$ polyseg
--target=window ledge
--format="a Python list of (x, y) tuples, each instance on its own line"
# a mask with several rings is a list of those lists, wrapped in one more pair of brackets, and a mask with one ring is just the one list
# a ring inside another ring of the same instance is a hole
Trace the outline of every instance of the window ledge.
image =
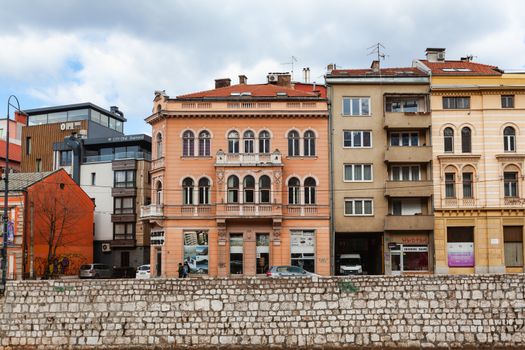
[(318, 156), (314, 155), (316, 156), (304, 156), (298, 155), (300, 156), (286, 156), (286, 159), (318, 159)]
[(213, 157), (211, 156), (181, 156), (180, 159), (187, 160), (198, 160), (209, 159), (213, 159)]

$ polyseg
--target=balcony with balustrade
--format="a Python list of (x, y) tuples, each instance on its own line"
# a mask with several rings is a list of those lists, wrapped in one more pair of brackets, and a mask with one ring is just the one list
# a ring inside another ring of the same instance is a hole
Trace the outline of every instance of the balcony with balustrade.
[(310, 217), (329, 216), (329, 206), (325, 205), (311, 205), (305, 204), (307, 205), (289, 205), (285, 206), (284, 213), (283, 213), (285, 217)]
[(280, 152), (276, 151), (269, 153), (226, 153), (221, 150), (219, 150), (216, 155), (216, 166), (282, 166), (282, 157)]
[(432, 148), (429, 146), (391, 146), (386, 149), (385, 155), (385, 161), (390, 162), (418, 163), (422, 163), (431, 161), (432, 157)]
[(281, 204), (272, 204), (242, 203), (227, 203), (225, 204), (217, 204), (216, 209), (216, 214), (217, 218), (256, 218), (254, 217), (271, 218), (281, 216), (283, 213)]
[(163, 157), (162, 157), (152, 160), (151, 165), (151, 172), (156, 171), (164, 169), (165, 165), (165, 158)]
[(141, 208), (140, 214), (140, 218), (143, 219), (159, 219), (164, 217), (164, 206), (162, 205), (153, 204), (149, 205), (143, 206)]

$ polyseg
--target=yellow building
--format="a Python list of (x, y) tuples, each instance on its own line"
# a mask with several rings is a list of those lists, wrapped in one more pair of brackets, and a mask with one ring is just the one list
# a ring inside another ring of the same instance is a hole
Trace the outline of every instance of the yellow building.
[(519, 136), (525, 132), (525, 74), (508, 74), (496, 67), (472, 62), (471, 56), (457, 60), (445, 60), (445, 49), (427, 49), (427, 59), (415, 61), (415, 66), (427, 70), (431, 76), (431, 94), (435, 225), (434, 230), (435, 272), (453, 274), (519, 272), (524, 272), (523, 227), (525, 223), (525, 186), (524, 182), (525, 138)]

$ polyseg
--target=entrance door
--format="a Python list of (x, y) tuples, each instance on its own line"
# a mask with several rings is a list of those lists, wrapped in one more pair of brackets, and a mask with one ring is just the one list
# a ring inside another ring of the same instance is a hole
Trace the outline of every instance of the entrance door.
[(159, 277), (161, 276), (162, 270), (162, 252), (161, 250), (157, 250), (156, 259), (156, 276)]
[(403, 270), (403, 260), (401, 255), (401, 251), (391, 251), (391, 265), (392, 275), (400, 275)]
[(129, 267), (130, 265), (130, 253), (128, 252), (121, 252), (121, 267)]
[(230, 236), (230, 274), (243, 274), (243, 234), (235, 234), (231, 233)]
[(256, 274), (265, 274), (269, 268), (269, 234), (265, 233), (256, 233)]

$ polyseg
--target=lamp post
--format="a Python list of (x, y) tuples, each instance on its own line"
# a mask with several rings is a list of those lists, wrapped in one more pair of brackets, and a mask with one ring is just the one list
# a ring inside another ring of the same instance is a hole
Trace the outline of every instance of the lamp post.
[(5, 295), (7, 271), (7, 250), (8, 228), (8, 203), (9, 195), (8, 197), (9, 185), (9, 145), (10, 137), (9, 133), (10, 127), (9, 123), (10, 121), (10, 108), (12, 107), (20, 113), (24, 113), (20, 109), (20, 105), (16, 96), (12, 95), (8, 98), (7, 108), (6, 129), (6, 152), (5, 157), (4, 180), (5, 185), (4, 188), (4, 199), (3, 222), (3, 236), (1, 268), (2, 276), (0, 290), (0, 294)]

